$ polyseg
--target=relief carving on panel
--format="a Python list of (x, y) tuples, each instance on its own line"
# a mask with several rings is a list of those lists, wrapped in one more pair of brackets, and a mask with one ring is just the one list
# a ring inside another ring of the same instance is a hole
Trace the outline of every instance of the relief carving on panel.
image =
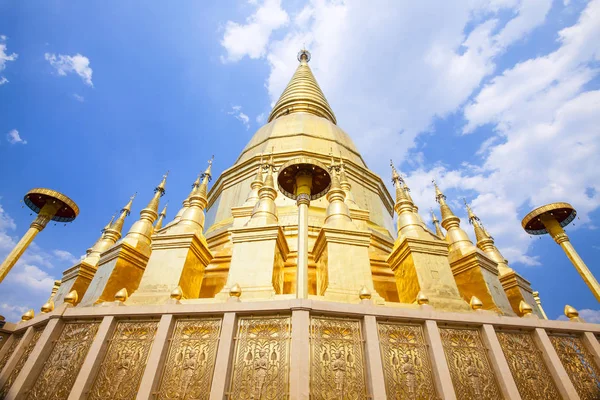
[(158, 321), (119, 321), (117, 325), (106, 354), (92, 388), (89, 398), (93, 400), (110, 399), (128, 400), (135, 398), (158, 325)]
[(433, 378), (431, 366), (423, 333), (421, 326), (386, 322), (379, 322), (378, 326), (380, 346), (383, 363), (387, 398), (397, 400), (437, 399)]
[(0, 372), (2, 371), (8, 361), (10, 357), (14, 352), (18, 345), (19, 345), (24, 333), (20, 333), (15, 335), (15, 339), (11, 342), (10, 346), (4, 354), (3, 356), (0, 360)]
[(592, 356), (583, 343), (580, 337), (572, 335), (551, 335), (550, 339), (567, 373), (579, 395), (582, 400), (600, 399), (600, 369), (594, 362)]
[(28, 344), (25, 347), (24, 351), (0, 391), (0, 399), (4, 399), (6, 395), (10, 389), (15, 380), (18, 376), (38, 341), (44, 329), (43, 327), (34, 329), (32, 337)]
[(239, 319), (236, 339), (236, 350), (231, 381), (231, 388), (228, 398), (232, 400), (276, 400), (288, 398), (289, 350), (290, 332), (290, 317), (251, 317)]
[(487, 351), (482, 342), (478, 330), (462, 328), (440, 328), (440, 333), (455, 392), (458, 399), (498, 399), (502, 398), (499, 391), (494, 374), (487, 357)]
[(81, 367), (96, 334), (99, 326), (99, 322), (71, 322), (66, 324), (49, 357), (46, 361), (42, 371), (28, 397), (30, 400), (50, 399), (54, 400), (67, 399), (70, 392)]
[(561, 398), (554, 384), (550, 374), (544, 363), (541, 352), (536, 346), (530, 333), (526, 332), (505, 332), (499, 331), (497, 336), (522, 399), (525, 400), (546, 399), (551, 400)]
[(159, 389), (158, 399), (200, 400), (209, 398), (215, 360), (221, 325), (221, 319), (183, 319), (177, 321), (174, 330), (168, 352)]
[(311, 317), (311, 398), (321, 400), (346, 399), (350, 400), (367, 398), (366, 379), (363, 351), (363, 344), (360, 327), (360, 321), (354, 320), (319, 317)]

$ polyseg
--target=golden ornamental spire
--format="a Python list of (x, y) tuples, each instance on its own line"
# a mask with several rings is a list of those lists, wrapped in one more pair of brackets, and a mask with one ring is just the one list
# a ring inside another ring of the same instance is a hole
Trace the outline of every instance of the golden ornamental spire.
[(339, 168), (339, 175), (340, 185), (342, 189), (345, 193), (345, 201), (349, 207), (355, 209), (360, 208), (356, 202), (353, 195), (352, 191), (352, 187), (348, 179), (346, 174), (345, 167), (342, 156), (340, 151), (339, 164), (338, 162)]
[(189, 205), (183, 213), (177, 225), (172, 228), (168, 232), (176, 233), (193, 232), (201, 234), (204, 228), (205, 217), (204, 210), (206, 207), (208, 202), (207, 197), (207, 189), (208, 183), (211, 179), (211, 171), (214, 155), (208, 162), (208, 168), (201, 174), (200, 178), (202, 181), (199, 186), (194, 189), (190, 195), (189, 200)]
[(157, 231), (161, 229), (163, 224), (163, 221), (166, 216), (167, 207), (168, 205), (168, 201), (167, 203), (159, 215), (159, 217), (154, 227), (154, 231)]
[(263, 156), (261, 153), (259, 163), (255, 177), (251, 182), (250, 186), (251, 190), (243, 205), (246, 206), (250, 206), (255, 205), (259, 201), (259, 197), (258, 193), (259, 189), (263, 186), (263, 171), (264, 167), (263, 162)]
[(336, 118), (322, 91), (319, 86), (308, 64), (311, 58), (310, 52), (303, 49), (298, 54), (298, 59), (300, 63), (295, 73), (271, 112), (268, 121), (269, 123), (279, 117), (298, 112), (309, 113), (327, 119), (336, 125)]
[(202, 209), (206, 208), (208, 203), (207, 194), (208, 188), (208, 183), (212, 180), (212, 176), (211, 172), (214, 159), (214, 154), (208, 162), (208, 166), (201, 176), (202, 181), (200, 185), (197, 190), (197, 195), (199, 196), (202, 203)]
[(435, 195), (436, 200), (440, 205), (440, 209), (442, 217), (442, 226), (447, 229), (444, 225), (446, 220), (455, 218), (459, 221), (458, 217), (456, 217), (446, 202), (446, 196), (442, 193), (435, 180), (431, 180), (434, 185), (435, 191), (436, 197)]
[(263, 184), (258, 191), (259, 199), (254, 209), (251, 217), (246, 226), (260, 226), (274, 224), (278, 223), (277, 209), (274, 201), (278, 195), (274, 185), (273, 171), (274, 169), (273, 155), (271, 151), (268, 162), (265, 164), (266, 172), (266, 176)]
[(180, 208), (173, 220), (169, 225), (171, 225), (177, 223), (181, 218), (186, 209), (190, 206), (190, 199), (191, 197), (200, 185), (201, 181), (201, 174), (198, 174), (197, 178), (196, 179), (192, 185), (192, 189), (188, 196), (183, 202), (182, 204), (182, 208)]
[(437, 236), (441, 237), (439, 238), (444, 238), (444, 235), (441, 229), (439, 221), (436, 216), (432, 208), (430, 208), (430, 212), (432, 217), (432, 221), (435, 227)]
[(509, 266), (507, 261), (495, 245), (494, 239), (485, 229), (480, 219), (472, 210), (466, 200), (463, 198), (468, 214), (469, 222), (473, 227), (477, 241), (476, 246), (484, 252), (493, 260), (498, 264), (499, 275), (501, 276), (513, 271)]
[(123, 225), (126, 217), (130, 215), (132, 204), (137, 194), (136, 191), (130, 198), (127, 204), (121, 209), (120, 214), (116, 221), (107, 229), (105, 231), (104, 236), (113, 240), (114, 240), (113, 244), (121, 237)]
[(158, 217), (159, 200), (165, 193), (165, 188), (168, 171), (163, 177), (160, 183), (154, 190), (154, 195), (148, 204), (146, 208), (142, 209), (140, 213), (140, 218), (133, 225), (126, 236), (123, 240), (134, 247), (142, 246), (145, 248), (149, 248), (151, 242), (151, 238), (154, 228), (153, 224)]
[(338, 175), (337, 168), (332, 165), (330, 174), (331, 178), (331, 185), (329, 190), (326, 195), (329, 204), (327, 208), (326, 217), (324, 226), (342, 228), (356, 228), (352, 223), (352, 219), (351, 219), (348, 206), (345, 202), (345, 193), (341, 186)]
[(112, 224), (116, 216), (116, 214), (113, 214), (113, 217), (112, 215), (111, 219), (103, 229), (101, 229), (101, 234), (99, 238), (97, 240), (94, 245), (86, 250), (86, 255), (89, 255), (92, 251), (94, 246), (95, 246), (103, 240), (105, 233), (110, 227)]

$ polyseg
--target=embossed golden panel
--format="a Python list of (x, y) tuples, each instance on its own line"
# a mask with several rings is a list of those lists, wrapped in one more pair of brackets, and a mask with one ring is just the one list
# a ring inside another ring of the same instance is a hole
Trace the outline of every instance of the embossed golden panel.
[(551, 376), (543, 360), (541, 352), (536, 346), (530, 333), (526, 332), (508, 332), (498, 331), (497, 336), (522, 399), (526, 400), (545, 399), (552, 400), (561, 398), (555, 386)]
[(471, 399), (475, 400), (486, 399), (498, 399), (502, 398), (492, 369), (487, 356), (487, 351), (482, 342), (478, 329), (456, 328), (439, 328), (446, 357), (457, 398), (462, 400)]
[(91, 390), (89, 399), (93, 400), (110, 399), (126, 400), (135, 398), (158, 325), (158, 321), (118, 321), (107, 352)]
[(44, 367), (33, 388), (29, 394), (28, 399), (33, 400), (50, 399), (54, 400), (67, 399), (69, 394), (99, 327), (99, 322), (71, 322), (66, 324), (49, 357), (45, 362)]
[(209, 399), (210, 391), (221, 325), (221, 319), (183, 319), (176, 322), (164, 368), (159, 389), (158, 399), (200, 400)]
[(326, 400), (343, 399), (367, 399), (366, 377), (363, 350), (363, 344), (359, 320), (342, 319), (321, 317), (311, 317), (311, 386), (310, 390), (312, 399)]
[(422, 328), (420, 325), (415, 325), (386, 322), (379, 322), (378, 327), (381, 355), (383, 363), (386, 390), (388, 398), (396, 400), (437, 399), (433, 378), (431, 366)]
[(251, 317), (239, 319), (236, 340), (236, 346), (230, 392), (227, 397), (232, 400), (282, 400), (288, 398), (289, 353), (290, 329), (290, 317), (278, 317)]
[(550, 339), (567, 373), (579, 395), (582, 400), (600, 399), (600, 370), (593, 360), (592, 356), (583, 343), (580, 337), (573, 335), (549, 335)]
[(19, 345), (24, 333), (20, 333), (15, 335), (15, 337), (7, 351), (0, 360), (0, 372), (2, 371), (11, 355), (13, 354), (18, 345)]
[(44, 327), (34, 329), (32, 337), (25, 347), (24, 351), (19, 359), (17, 363), (11, 372), (7, 380), (0, 391), (0, 399), (4, 399), (6, 395), (10, 389), (15, 380), (18, 376), (38, 341), (44, 329)]

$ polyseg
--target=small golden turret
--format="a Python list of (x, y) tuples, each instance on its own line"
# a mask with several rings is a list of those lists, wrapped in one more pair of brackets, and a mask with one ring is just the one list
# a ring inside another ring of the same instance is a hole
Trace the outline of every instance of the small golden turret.
[(201, 181), (200, 185), (195, 188), (189, 197), (189, 205), (185, 210), (180, 219), (177, 225), (168, 231), (174, 233), (193, 232), (201, 234), (204, 228), (205, 217), (204, 210), (208, 203), (207, 196), (207, 189), (208, 183), (211, 179), (211, 171), (214, 155), (208, 162), (208, 167), (200, 177)]
[(79, 296), (77, 291), (75, 290), (73, 290), (67, 294), (64, 299), (64, 303), (73, 305), (74, 306), (76, 305), (79, 299)]
[(140, 211), (140, 218), (133, 225), (123, 240), (124, 242), (129, 244), (134, 247), (138, 247), (141, 245), (148, 253), (150, 250), (151, 236), (154, 229), (153, 225), (158, 217), (159, 200), (165, 193), (165, 188), (168, 171), (163, 177), (159, 185), (154, 190), (154, 195), (146, 207)]
[(273, 171), (274, 169), (273, 155), (271, 154), (268, 161), (265, 165), (266, 173), (263, 184), (258, 191), (259, 200), (253, 211), (251, 218), (246, 225), (249, 226), (256, 226), (276, 224), (278, 223), (277, 209), (274, 201), (278, 195), (274, 185)]
[(190, 203), (190, 199), (191, 197), (200, 185), (201, 179), (201, 175), (199, 174), (196, 179), (192, 185), (192, 189), (188, 196), (183, 202), (182, 207), (177, 213), (173, 221), (168, 225), (171, 225), (177, 223), (181, 218), (186, 209), (189, 207)]
[(326, 195), (329, 204), (327, 208), (325, 222), (324, 226), (349, 229), (356, 229), (351, 219), (348, 205), (345, 202), (345, 192), (341, 187), (336, 166), (332, 164), (330, 173), (331, 177), (331, 185), (329, 190)]
[(417, 296), (416, 299), (417, 304), (420, 305), (428, 305), (429, 303), (429, 298), (421, 291), (420, 291)]
[(134, 194), (129, 200), (114, 223), (112, 221), (104, 227), (102, 236), (93, 246), (82, 262), (96, 267), (100, 259), (101, 254), (113, 246), (121, 237), (121, 233), (125, 218), (130, 214), (131, 206), (136, 194)]
[(121, 303), (125, 302), (128, 298), (129, 296), (128, 292), (126, 288), (122, 288), (115, 294), (114, 298), (116, 302), (121, 302)]
[(532, 306), (523, 300), (521, 300), (519, 306), (519, 311), (522, 317), (529, 317), (533, 312)]
[(345, 193), (345, 202), (349, 208), (354, 209), (358, 209), (360, 208), (356, 202), (352, 193), (352, 188), (350, 183), (347, 177), (345, 167), (342, 156), (340, 154), (339, 161), (339, 176), (340, 186)]
[(259, 202), (259, 198), (259, 193), (258, 195), (260, 189), (263, 185), (263, 172), (264, 166), (262, 153), (260, 156), (260, 160), (255, 177), (250, 184), (251, 190), (243, 205), (244, 206), (252, 206)]
[(440, 225), (439, 221), (432, 208), (430, 208), (430, 212), (432, 217), (432, 221), (435, 227), (437, 236), (443, 239), (444, 237), (444, 235)]
[(566, 305), (564, 309), (564, 315), (568, 317), (570, 321), (577, 322), (585, 322), (585, 320), (579, 316), (579, 312), (573, 307), (569, 305)]
[(365, 286), (361, 286), (363, 287), (359, 290), (359, 298), (362, 300), (370, 300), (372, 296), (372, 294), (370, 290)]
[(107, 229), (109, 229), (113, 222), (116, 216), (114, 213), (109, 222), (101, 231), (101, 235), (100, 236), (93, 246), (87, 249), (86, 251), (86, 255), (89, 255), (92, 251), (94, 246), (96, 245), (103, 240), (104, 236), (104, 232), (105, 233)]
[(470, 300), (470, 307), (474, 310), (479, 310), (483, 308), (483, 304), (481, 300), (475, 296), (472, 296)]
[(477, 241), (476, 245), (490, 257), (494, 261), (498, 264), (499, 275), (504, 275), (512, 271), (513, 271), (508, 265), (507, 260), (502, 255), (496, 246), (493, 239), (484, 228), (479, 217), (474, 213), (465, 198), (463, 199), (468, 213), (469, 222), (473, 227)]
[(35, 315), (35, 313), (33, 309), (31, 309), (29, 310), (23, 314), (21, 320), (23, 321), (27, 321), (33, 319)]
[(393, 164), (392, 160), (390, 160), (390, 165), (392, 169), (392, 181), (396, 190), (396, 200), (394, 208), (398, 216), (397, 224), (398, 234), (401, 234), (411, 236), (430, 235), (427, 231), (419, 215), (415, 211), (415, 207), (411, 199), (407, 195), (408, 191), (404, 190), (406, 185), (404, 179), (399, 174)]
[(544, 319), (548, 319), (548, 318), (543, 308), (541, 303), (541, 299), (538, 291), (533, 291), (532, 295)]
[(163, 224), (163, 221), (166, 216), (168, 201), (167, 203), (159, 215), (159, 217), (154, 227), (154, 230), (155, 232), (161, 229)]
[(450, 252), (460, 249), (464, 249), (465, 251), (469, 251), (476, 247), (474, 245), (466, 233), (460, 226), (460, 220), (452, 211), (446, 202), (446, 196), (441, 191), (436, 182), (433, 180), (436, 196), (436, 200), (439, 204), (442, 217), (441, 226), (445, 229), (447, 233), (445, 238), (448, 243)]
[(178, 301), (182, 299), (183, 297), (183, 292), (181, 287), (179, 286), (177, 286), (170, 294), (170, 298), (175, 300)]

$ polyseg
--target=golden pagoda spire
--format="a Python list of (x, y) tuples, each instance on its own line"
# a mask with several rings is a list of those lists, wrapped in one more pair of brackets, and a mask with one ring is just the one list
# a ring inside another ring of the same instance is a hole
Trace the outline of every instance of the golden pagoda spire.
[(113, 222), (116, 216), (116, 214), (112, 214), (114, 215), (111, 218), (111, 219), (103, 229), (101, 229), (101, 234), (97, 241), (96, 241), (94, 245), (86, 250), (86, 255), (89, 255), (91, 252), (94, 246), (100, 242), (104, 237), (104, 233), (105, 233), (107, 229), (109, 229)]
[(177, 213), (173, 220), (169, 225), (172, 225), (178, 222), (181, 218), (186, 209), (189, 207), (190, 203), (190, 198), (194, 193), (199, 186), (200, 186), (201, 178), (201, 174), (198, 174), (197, 178), (196, 179), (192, 185), (192, 189), (188, 196), (182, 203), (182, 207)]
[(430, 212), (432, 217), (432, 221), (435, 227), (437, 236), (441, 237), (439, 238), (444, 238), (444, 235), (441, 229), (439, 221), (436, 216), (432, 208), (430, 208)]
[(475, 247), (464, 230), (460, 226), (460, 220), (452, 211), (446, 202), (446, 196), (442, 193), (435, 180), (432, 180), (435, 188), (436, 197), (436, 201), (440, 204), (440, 208), (442, 217), (441, 225), (447, 231), (446, 240), (449, 246), (449, 251), (451, 252), (460, 248), (467, 249), (471, 249)]
[(402, 212), (409, 211), (414, 211), (414, 205), (411, 199), (407, 196), (407, 192), (405, 189), (405, 182), (396, 169), (394, 165), (392, 160), (390, 160), (390, 165), (392, 169), (392, 181), (395, 187), (396, 191), (396, 202), (394, 207), (399, 216)]
[(316, 80), (308, 64), (310, 60), (311, 56), (310, 52), (303, 49), (298, 54), (298, 59), (300, 63), (295, 73), (271, 112), (268, 123), (282, 116), (298, 112), (309, 113), (327, 119), (336, 125), (336, 118)]
[(256, 204), (259, 200), (259, 196), (258, 194), (259, 190), (263, 185), (263, 171), (264, 167), (263, 160), (263, 156), (261, 153), (259, 163), (255, 177), (250, 184), (251, 190), (243, 205), (246, 206), (251, 206)]
[(159, 215), (159, 217), (155, 225), (154, 226), (154, 230), (155, 232), (161, 229), (162, 227), (163, 221), (166, 216), (167, 207), (168, 205), (168, 201), (165, 205), (165, 206)]
[(138, 193), (136, 191), (130, 198), (127, 204), (121, 209), (120, 214), (116, 221), (111, 224), (109, 228), (105, 228), (104, 234), (104, 238), (108, 239), (114, 243), (121, 238), (122, 230), (124, 223), (126, 217), (130, 214), (133, 201)]
[(342, 189), (345, 193), (345, 201), (350, 208), (356, 209), (360, 208), (356, 202), (353, 195), (351, 190), (352, 188), (345, 171), (345, 165), (340, 151), (339, 164), (339, 175), (340, 185)]
[(331, 227), (357, 229), (352, 223), (348, 206), (345, 202), (346, 193), (341, 186), (335, 164), (331, 168), (331, 185), (329, 190), (326, 195), (329, 204), (327, 208), (326, 217), (324, 226)]
[(274, 167), (273, 156), (272, 151), (268, 161), (265, 165), (266, 171), (266, 176), (263, 184), (258, 191), (259, 200), (254, 209), (250, 219), (246, 225), (249, 226), (257, 226), (274, 224), (278, 223), (277, 209), (274, 201), (277, 196), (277, 191), (274, 185), (273, 171)]
[(208, 167), (200, 176), (201, 182), (199, 186), (195, 187), (189, 197), (189, 205), (185, 210), (180, 219), (177, 225), (173, 227), (173, 231), (169, 230), (169, 232), (180, 233), (192, 231), (201, 234), (204, 228), (205, 217), (204, 210), (206, 207), (208, 202), (207, 197), (207, 189), (208, 183), (211, 179), (211, 170), (214, 157), (214, 155), (208, 162)]
[(122, 240), (137, 248), (138, 243), (149, 247), (151, 242), (151, 236), (154, 229), (153, 225), (158, 217), (159, 200), (165, 193), (165, 188), (168, 171), (163, 177), (160, 183), (154, 190), (154, 195), (146, 207), (140, 211), (140, 219), (135, 222), (124, 239)]
[(499, 275), (501, 276), (513, 271), (509, 266), (507, 261), (503, 256), (495, 245), (493, 237), (489, 235), (483, 226), (480, 219), (472, 210), (467, 201), (463, 198), (468, 213), (469, 223), (474, 226), (474, 230), (477, 241), (476, 245), (498, 264)]

